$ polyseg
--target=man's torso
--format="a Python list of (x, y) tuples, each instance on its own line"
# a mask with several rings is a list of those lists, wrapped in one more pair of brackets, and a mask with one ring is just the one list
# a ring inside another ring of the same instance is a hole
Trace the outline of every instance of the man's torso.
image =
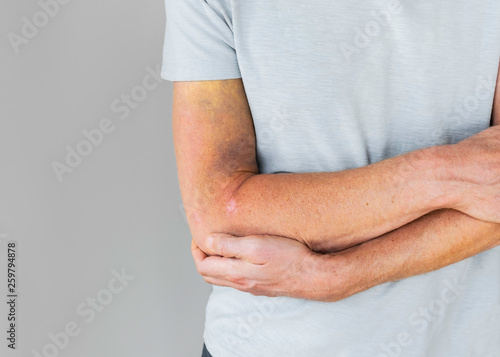
[[(429, 146), (455, 143), (490, 126), (491, 109), (500, 53), (500, 4), (499, 0), (387, 1), (360, 2), (346, 1), (273, 1), (207, 0), (211, 6), (218, 7), (232, 25), (238, 61), (255, 125), (259, 168), (261, 173), (284, 172), (338, 171), (366, 165), (410, 151)], [(496, 248), (435, 272), (379, 286), (336, 303), (325, 303), (286, 298), (258, 297), (232, 289), (215, 286), (207, 307), (205, 338), (208, 348), (214, 357), (249, 356), (422, 357), (500, 356), (500, 248)]]

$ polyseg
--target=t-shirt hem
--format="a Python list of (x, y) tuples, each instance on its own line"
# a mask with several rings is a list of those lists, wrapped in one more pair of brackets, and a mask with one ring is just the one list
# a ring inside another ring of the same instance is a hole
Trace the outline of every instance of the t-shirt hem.
[(160, 72), (161, 78), (168, 81), (197, 81), (218, 80), (235, 79), (242, 78), (241, 73), (236, 70), (226, 71), (228, 70), (215, 71), (212, 69), (200, 70), (196, 71), (190, 70), (184, 72), (176, 70), (171, 70), (165, 69)]

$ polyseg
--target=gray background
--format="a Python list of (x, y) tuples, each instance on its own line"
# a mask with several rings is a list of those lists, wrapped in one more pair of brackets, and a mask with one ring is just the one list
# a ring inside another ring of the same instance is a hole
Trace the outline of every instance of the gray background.
[[(161, 64), (165, 21), (163, 1), (72, 0), (60, 7), (27, 43), (20, 44), (17, 54), (9, 40), (9, 32), (22, 36), (23, 16), (31, 20), (42, 9), (38, 1), (3, 0), (0, 4), (1, 43), (0, 174), (0, 356), (34, 356), (32, 348), (41, 353), (51, 341), (48, 335), (60, 333), (68, 323), (74, 322), (81, 331), (57, 352), (57, 356), (201, 356), (205, 304), (211, 289), (197, 273), (190, 252), (190, 234), (181, 209), (171, 131), (171, 107), (172, 83), (165, 81), (155, 89), (146, 91), (146, 98), (122, 121), (111, 109), (111, 103), (141, 86), (149, 67), (155, 69)], [(7, 309), (6, 304), (6, 247), (9, 240), (18, 241), (18, 352), (14, 353), (6, 347)], [(85, 138), (81, 130), (97, 129), (102, 118), (109, 118), (115, 127), (71, 173), (66, 173), (60, 183), (51, 165), (55, 161), (65, 164), (66, 146), (74, 148)], [(77, 307), (91, 297), (110, 297), (103, 292), (113, 278), (112, 270), (122, 270), (136, 277), (119, 293), (112, 294), (112, 301), (89, 322), (77, 312)], [(41, 14), (37, 22), (43, 23), (45, 17)]]

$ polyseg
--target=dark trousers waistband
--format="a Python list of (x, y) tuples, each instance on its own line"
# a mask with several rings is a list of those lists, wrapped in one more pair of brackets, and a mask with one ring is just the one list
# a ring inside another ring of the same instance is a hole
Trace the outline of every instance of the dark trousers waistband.
[(209, 352), (207, 349), (205, 343), (203, 346), (202, 357), (213, 357)]

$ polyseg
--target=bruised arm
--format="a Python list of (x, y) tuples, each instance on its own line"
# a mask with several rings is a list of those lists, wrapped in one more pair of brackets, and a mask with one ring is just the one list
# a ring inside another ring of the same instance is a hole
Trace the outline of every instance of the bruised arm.
[(256, 160), (255, 133), (251, 113), (241, 79), (174, 83), (173, 130), (179, 181), (187, 217), (193, 237), (200, 248), (206, 251), (204, 241), (211, 232), (226, 233), (238, 236), (265, 234), (290, 237), (306, 244), (315, 251), (332, 251), (350, 247), (398, 228), (436, 209), (453, 208), (457, 197), (449, 190), (464, 191), (462, 186), (448, 185), (447, 178), (451, 170), (460, 171), (467, 162), (461, 159), (462, 168), (442, 155), (448, 148), (418, 150), (363, 167), (337, 172), (276, 174), (259, 174)]

